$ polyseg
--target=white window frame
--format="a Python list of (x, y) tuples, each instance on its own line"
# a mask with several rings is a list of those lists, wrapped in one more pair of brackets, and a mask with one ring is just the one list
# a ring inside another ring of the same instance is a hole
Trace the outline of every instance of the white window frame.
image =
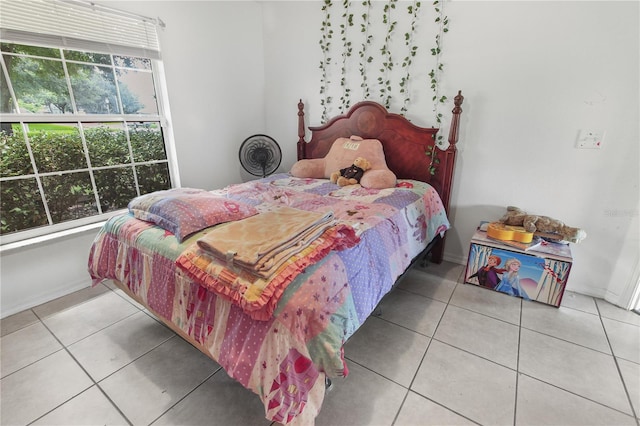
[[(0, 121), (17, 123), (46, 122), (80, 123), (85, 122), (115, 122), (154, 121), (160, 123), (172, 187), (181, 187), (180, 181), (163, 63), (161, 58), (156, 31), (157, 21), (149, 18), (86, 2), (73, 0), (31, 0), (27, 2), (15, 0), (0, 0), (0, 41), (8, 43), (33, 45), (37, 46), (141, 57), (151, 60), (158, 108), (158, 115), (140, 114), (30, 114), (0, 113)], [(98, 226), (110, 217), (125, 210), (121, 209), (84, 218), (53, 224), (0, 236), (0, 251), (31, 244), (92, 229)], [(84, 21), (82, 39), (70, 36), (79, 34), (73, 29), (79, 26), (80, 21)], [(131, 31), (138, 31), (130, 38), (123, 36)], [(26, 17), (35, 16), (33, 22)], [(135, 44), (128, 47), (127, 43)]]

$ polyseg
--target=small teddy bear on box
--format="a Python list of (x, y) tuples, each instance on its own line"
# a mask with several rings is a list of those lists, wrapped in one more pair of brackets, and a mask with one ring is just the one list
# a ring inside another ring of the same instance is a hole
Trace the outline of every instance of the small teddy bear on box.
[(540, 236), (559, 241), (577, 243), (585, 239), (587, 235), (585, 231), (581, 229), (567, 226), (561, 221), (546, 216), (534, 215), (528, 214), (520, 208), (512, 206), (508, 206), (507, 211), (499, 221), (507, 225), (522, 226), (528, 232), (533, 232)]
[(365, 171), (371, 168), (370, 162), (366, 159), (358, 156), (350, 167), (341, 169), (332, 173), (330, 179), (332, 183), (336, 183), (340, 186), (352, 185), (360, 183), (360, 181)]

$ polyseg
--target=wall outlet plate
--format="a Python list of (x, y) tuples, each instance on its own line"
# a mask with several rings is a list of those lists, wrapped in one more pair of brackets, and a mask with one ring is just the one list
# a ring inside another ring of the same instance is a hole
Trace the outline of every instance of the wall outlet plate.
[(576, 148), (583, 149), (601, 149), (604, 139), (604, 130), (589, 130), (581, 129), (579, 133), (575, 146)]

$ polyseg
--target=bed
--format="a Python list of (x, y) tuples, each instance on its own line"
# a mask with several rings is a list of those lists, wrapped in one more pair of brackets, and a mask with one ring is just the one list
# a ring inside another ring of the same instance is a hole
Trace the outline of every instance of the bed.
[[(169, 194), (149, 194), (143, 203), (132, 201), (129, 212), (111, 218), (100, 230), (89, 252), (88, 270), (95, 284), (109, 279), (188, 342), (221, 365), (230, 376), (259, 396), (265, 406), (265, 418), (284, 424), (312, 424), (322, 405), (327, 378), (348, 375), (343, 346), (412, 263), (429, 255), (432, 262), (441, 263), (446, 232), (450, 225), (447, 217), (455, 160), (462, 95), (455, 96), (447, 150), (432, 149), (438, 129), (419, 127), (375, 102), (363, 101), (323, 125), (310, 128), (311, 138), (305, 141), (304, 103), (298, 103), (298, 130), (297, 155), (299, 161), (325, 158), (338, 139), (357, 135), (365, 140), (378, 140), (382, 144), (387, 165), (397, 178), (395, 187), (374, 189), (358, 185), (340, 187), (323, 178), (302, 178), (283, 173), (213, 191), (177, 189)], [(198, 230), (170, 227), (160, 220), (148, 217), (149, 207), (186, 193), (211, 199), (236, 216)], [(305, 236), (277, 248), (273, 257), (256, 263), (248, 254), (244, 262), (222, 242), (239, 232), (259, 232), (264, 223), (278, 222), (278, 217), (288, 218), (272, 228), (282, 232)]]

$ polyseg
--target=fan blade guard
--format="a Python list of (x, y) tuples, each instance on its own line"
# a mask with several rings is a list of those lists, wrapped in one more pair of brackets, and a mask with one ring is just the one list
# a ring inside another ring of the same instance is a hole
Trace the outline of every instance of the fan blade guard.
[(243, 141), (239, 151), (239, 160), (244, 169), (249, 173), (255, 176), (265, 177), (275, 172), (280, 165), (282, 157), (280, 148), (277, 142), (272, 138), (266, 135), (261, 134), (257, 134), (249, 137)]

